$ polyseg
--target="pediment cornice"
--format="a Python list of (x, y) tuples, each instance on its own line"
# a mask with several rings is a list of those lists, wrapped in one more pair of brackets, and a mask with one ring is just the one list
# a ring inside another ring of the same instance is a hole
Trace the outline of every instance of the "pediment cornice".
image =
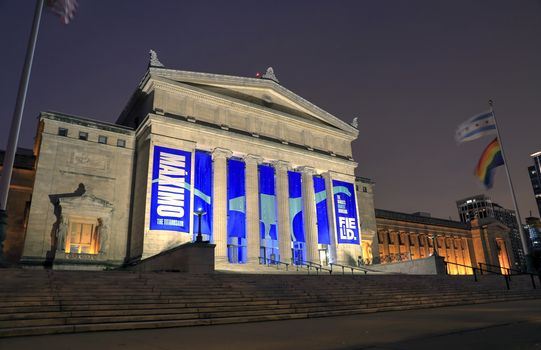
[[(220, 87), (261, 89), (262, 90), (269, 90), (285, 99), (302, 111), (343, 132), (356, 138), (358, 134), (358, 130), (352, 126), (308, 101), (272, 80), (223, 75), (217, 74), (195, 72), (183, 71), (151, 67), (149, 70), (149, 76), (141, 81), (141, 89), (145, 90), (147, 84), (153, 79), (160, 80), (160, 78), (167, 79), (164, 81), (176, 82), (180, 84), (185, 83), (185, 86), (191, 86), (190, 83)], [(211, 94), (208, 90), (204, 92)]]

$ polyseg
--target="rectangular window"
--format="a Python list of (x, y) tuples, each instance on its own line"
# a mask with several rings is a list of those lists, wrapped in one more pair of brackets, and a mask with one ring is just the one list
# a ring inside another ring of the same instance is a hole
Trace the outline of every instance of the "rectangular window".
[(82, 140), (88, 140), (88, 134), (89, 133), (80, 131), (79, 134), (79, 139)]
[(95, 222), (87, 221), (75, 222), (70, 222), (66, 236), (66, 245), (65, 247), (66, 253), (89, 254), (97, 254), (99, 249), (98, 244), (98, 231)]
[(105, 144), (107, 144), (107, 137), (102, 135), (99, 135), (98, 139), (98, 143)]
[(368, 187), (364, 186), (362, 187), (362, 191), (366, 193), (367, 192), (367, 188)]
[(68, 129), (64, 128), (58, 128), (58, 135), (61, 136), (67, 137), (68, 135)]
[(117, 142), (117, 147), (121, 147), (124, 148), (126, 143), (125, 140), (121, 139), (118, 139)]

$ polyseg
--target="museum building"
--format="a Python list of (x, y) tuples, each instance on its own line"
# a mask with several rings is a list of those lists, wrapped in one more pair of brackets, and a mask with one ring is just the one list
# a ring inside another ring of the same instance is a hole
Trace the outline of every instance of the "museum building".
[(352, 156), (351, 144), (358, 136), (357, 128), (337, 118), (280, 85), (272, 69), (259, 77), (251, 78), (184, 71), (165, 68), (152, 50), (149, 68), (115, 124), (53, 112), (41, 112), (34, 149), (35, 169), (32, 197), (25, 218), (25, 234), (20, 263), (27, 265), (52, 264), (54, 268), (98, 269), (116, 266), (146, 258), (193, 240), (199, 232), (215, 245), (216, 265), (258, 263), (263, 259), (297, 263), (310, 262), (354, 265), (370, 251), (375, 232), (361, 237), (354, 172), (357, 165)]

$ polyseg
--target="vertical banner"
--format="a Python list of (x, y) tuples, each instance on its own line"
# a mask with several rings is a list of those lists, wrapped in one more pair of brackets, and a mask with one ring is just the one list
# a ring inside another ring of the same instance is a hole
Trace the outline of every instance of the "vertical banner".
[(288, 171), (289, 202), (290, 226), (291, 226), (292, 240), (294, 242), (305, 242), (304, 231), (303, 213), (302, 190), (302, 177), (301, 173), (292, 171)]
[(318, 243), (330, 245), (329, 223), (327, 209), (327, 198), (325, 184), (325, 179), (319, 176), (314, 176), (313, 178), (315, 195), (316, 207), (317, 226), (318, 232)]
[(245, 176), (245, 162), (235, 159), (228, 159), (227, 164), (227, 224), (228, 246), (228, 258), (230, 263), (240, 263), (245, 262), (245, 255), (246, 221), (246, 199)]
[(210, 153), (196, 150), (195, 155), (195, 161), (194, 196), (194, 238), (199, 232), (199, 219), (195, 211), (203, 211), (205, 214), (201, 216), (201, 232), (205, 240), (211, 240), (213, 216), (212, 207), (212, 185), (213, 181), (212, 162), (212, 157)]
[[(267, 165), (259, 165), (259, 184), (260, 194), (259, 198), (260, 200), (260, 226), (261, 240), (268, 243), (277, 240), (277, 215), (274, 167)], [(269, 243), (262, 246), (271, 247)]]
[(288, 171), (289, 208), (291, 233), (291, 239), (293, 243), (293, 251), (292, 253), (293, 263), (298, 264), (302, 264), (306, 259), (305, 235), (304, 232), (303, 204), (302, 197), (302, 174), (298, 172)]
[(243, 161), (232, 159), (228, 159), (227, 190), (227, 214), (228, 218), (227, 223), (227, 229), (228, 237), (246, 238), (246, 211), (245, 182), (245, 165)]
[(152, 176), (150, 218), (150, 230), (166, 230), (182, 232), (190, 232), (190, 188), (191, 166), (191, 152), (158, 146), (154, 146)]
[(356, 198), (354, 184), (336, 180), (332, 180), (334, 202), (337, 237), (337, 242), (343, 244), (360, 244), (360, 237), (357, 219), (357, 215)]

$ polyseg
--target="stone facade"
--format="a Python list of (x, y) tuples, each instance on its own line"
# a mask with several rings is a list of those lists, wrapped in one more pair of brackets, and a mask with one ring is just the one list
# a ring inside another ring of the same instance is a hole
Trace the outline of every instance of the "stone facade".
[[(27, 265), (52, 265), (62, 268), (80, 268), (99, 269), (109, 266), (117, 266), (124, 262), (127, 252), (130, 213), (131, 185), (135, 140), (133, 130), (124, 127), (61, 114), (44, 112), (40, 115), (38, 136), (36, 140), (36, 172), (23, 255), (20, 262)], [(77, 230), (81, 231), (76, 245), (71, 238)]]
[(362, 255), (365, 263), (369, 263), (373, 261), (378, 262), (379, 260), (379, 247), (377, 239), (377, 226), (375, 214), (374, 197), (375, 183), (370, 179), (362, 177), (356, 177), (356, 192), (362, 235)]
[(449, 220), (429, 217), (424, 213), (408, 214), (376, 209), (377, 233), (377, 240), (379, 247), (379, 261), (374, 259), (374, 263), (388, 264), (427, 258), (434, 254), (434, 245), (439, 256), (443, 257), (447, 264), (448, 274), (473, 274), (471, 267), (479, 268), (479, 264), (486, 264), (493, 265), (492, 269), (500, 268), (502, 273), (508, 273), (506, 269), (516, 267), (511, 248), (510, 231), (505, 225), (494, 219), (473, 220), (470, 224)]
[[(239, 159), (245, 163), (246, 264), (258, 264), (262, 251), (260, 227), (263, 221), (261, 212), (260, 165), (272, 166), (274, 174), (278, 259), (292, 262), (293, 248), (288, 185), (288, 170), (302, 173), (302, 205), (306, 254), (303, 259), (315, 263), (333, 262), (355, 265), (362, 256), (362, 246), (373, 239), (373, 228), (367, 226), (368, 241), (360, 237), (359, 220), (347, 222), (350, 228), (359, 232), (356, 244), (338, 242), (336, 203), (333, 188), (335, 181), (351, 184), (354, 188), (357, 163), (353, 161), (351, 143), (358, 137), (357, 129), (291, 92), (270, 78), (259, 79), (180, 71), (152, 64), (115, 125), (74, 116), (45, 112), (40, 114), (36, 150), (35, 180), (22, 261), (26, 265), (51, 265), (55, 268), (101, 269), (148, 258), (194, 239), (194, 194), (185, 199), (191, 205), (186, 217), (190, 226), (187, 232), (150, 228), (155, 151), (161, 147), (189, 152), (193, 168), (196, 151), (212, 154), (212, 197), (213, 225), (212, 236), (217, 264), (228, 264), (227, 169), (228, 159)], [(328, 222), (329, 244), (319, 244), (315, 198), (327, 200), (325, 218)], [(315, 195), (313, 176), (323, 179), (326, 193)], [(194, 171), (190, 171), (189, 184), (194, 184)], [(352, 215), (358, 219), (360, 215), (355, 205)], [(372, 221), (360, 220), (370, 226)]]

